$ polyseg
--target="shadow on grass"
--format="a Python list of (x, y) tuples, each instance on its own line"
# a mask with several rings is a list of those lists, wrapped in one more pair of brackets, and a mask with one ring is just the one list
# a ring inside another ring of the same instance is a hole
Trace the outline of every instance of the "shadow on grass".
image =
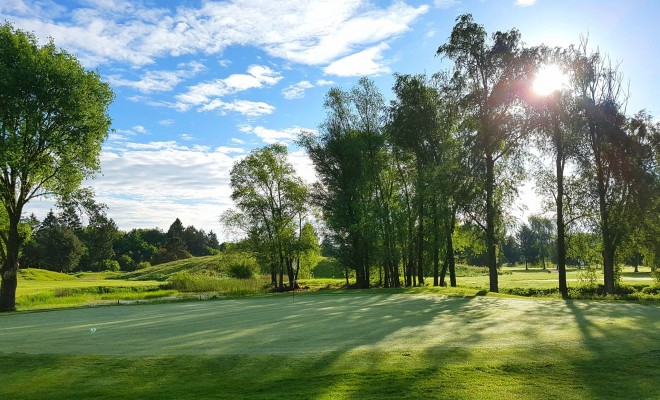
[[(362, 399), (369, 398), (458, 398), (511, 399), (652, 398), (660, 369), (659, 307), (625, 303), (597, 302), (507, 300), (482, 297), (466, 298), (445, 298), (434, 296), (355, 293), (350, 295), (315, 295), (296, 297), (295, 302), (286, 296), (213, 302), (107, 308), (89, 311), (41, 313), (39, 320), (0, 318), (0, 336), (12, 343), (15, 334), (32, 340), (30, 332), (35, 331), (51, 350), (38, 349), (31, 354), (0, 354), (3, 384), (0, 388), (0, 398), (215, 398), (254, 398), (259, 399), (308, 398)], [(99, 329), (93, 336), (88, 331), (89, 318)], [(80, 328), (88, 329), (85, 337), (77, 336)], [(18, 347), (19, 351), (32, 352), (26, 347)], [(60, 355), (44, 354), (62, 351)]]
[(611, 302), (585, 302), (566, 300), (565, 304), (572, 314), (582, 336), (584, 346), (590, 356), (582, 360), (575, 360), (571, 366), (579, 383), (588, 388), (593, 398), (610, 399), (630, 398), (641, 399), (657, 398), (660, 379), (660, 336), (658, 332), (660, 325), (660, 308), (653, 305), (641, 305)]

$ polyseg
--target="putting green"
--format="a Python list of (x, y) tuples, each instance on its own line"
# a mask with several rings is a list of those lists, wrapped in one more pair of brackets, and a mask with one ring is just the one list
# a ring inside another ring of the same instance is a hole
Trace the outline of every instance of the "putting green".
[(292, 298), (288, 296), (197, 302), (104, 307), (1, 315), (0, 320), (1, 353), (149, 356), (160, 355), (301, 354), (322, 352), (378, 349), (420, 351), (435, 348), (481, 348), (513, 353), (555, 347), (578, 351), (616, 340), (634, 341), (640, 347), (660, 349), (660, 306), (629, 303), (512, 299), (481, 297), (463, 298), (414, 295), (351, 294), (347, 295), (308, 295)]
[(658, 399), (660, 375), (660, 306), (624, 302), (540, 300), (481, 297), (446, 297), (431, 295), (389, 294), (353, 291), (345, 294), (309, 294), (292, 298), (288, 295), (214, 301), (103, 307), (0, 315), (0, 398), (53, 399), (85, 398), (230, 399), (244, 398), (271, 399), (294, 398), (335, 399), (509, 399)]

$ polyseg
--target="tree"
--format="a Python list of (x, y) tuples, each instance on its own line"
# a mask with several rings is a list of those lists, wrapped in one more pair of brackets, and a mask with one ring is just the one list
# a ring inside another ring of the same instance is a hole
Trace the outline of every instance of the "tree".
[(113, 259), (115, 255), (113, 246), (115, 241), (119, 238), (119, 231), (116, 224), (112, 219), (107, 217), (104, 213), (98, 213), (90, 218), (89, 224), (82, 231), (81, 236), (87, 248), (88, 252), (86, 257), (87, 266), (93, 268), (94, 264), (97, 271), (101, 271), (104, 261)]
[(532, 232), (534, 240), (533, 245), (544, 269), (546, 269), (546, 258), (550, 257), (550, 251), (553, 239), (552, 234), (553, 228), (553, 224), (551, 219), (538, 215), (532, 215), (528, 217), (529, 226)]
[[(566, 203), (569, 195), (565, 190), (571, 186), (564, 183), (567, 178), (565, 174), (567, 163), (576, 156), (576, 147), (579, 141), (577, 135), (580, 129), (581, 121), (578, 110), (575, 93), (568, 87), (556, 87), (552, 92), (543, 97), (532, 98), (532, 111), (538, 133), (537, 137), (540, 147), (553, 153), (555, 157), (555, 172), (552, 180), (553, 185), (545, 185), (540, 186), (551, 186), (546, 194), (552, 194), (556, 218), (556, 243), (559, 290), (563, 298), (568, 298), (568, 289), (566, 277), (566, 259), (567, 249), (566, 244), (567, 224), (565, 213), (569, 212), (570, 204)], [(571, 57), (569, 51), (558, 48), (553, 49), (541, 48), (539, 52), (541, 64), (540, 68), (557, 68), (565, 74), (570, 74)], [(549, 175), (540, 174), (541, 177), (547, 179)]]
[(522, 224), (519, 228), (516, 234), (520, 247), (523, 259), (524, 258), (526, 271), (528, 267), (529, 262), (533, 262), (537, 257), (537, 247), (535, 246), (536, 240), (534, 231), (530, 228), (528, 224)]
[[(305, 212), (307, 189), (301, 179), (297, 176), (293, 167), (287, 160), (287, 149), (284, 145), (275, 144), (254, 150), (245, 158), (237, 162), (230, 172), (232, 192), (232, 198), (241, 212), (223, 220), (233, 222), (237, 221), (246, 227), (258, 253), (271, 264), (271, 279), (274, 286), (284, 289), (283, 276), (286, 270), (291, 288), (295, 279), (295, 273), (292, 268), (291, 244), (295, 233), (295, 218)], [(276, 279), (279, 273), (279, 285)]]
[[(387, 160), (384, 151), (385, 142), (383, 131), (385, 120), (384, 99), (372, 81), (363, 77), (349, 93), (337, 88), (330, 89), (325, 99), (324, 106), (329, 113), (318, 134), (306, 134), (301, 136), (300, 143), (307, 151), (314, 165), (319, 181), (315, 188), (314, 200), (321, 210), (328, 227), (338, 248), (338, 260), (345, 266), (355, 271), (357, 287), (369, 288), (371, 267), (378, 258), (376, 247), (380, 227), (379, 214), (386, 220), (391, 214), (378, 207), (378, 198), (383, 196), (386, 188), (381, 179)], [(385, 252), (387, 258), (391, 256), (392, 245)]]
[(483, 193), (485, 197), (479, 218), (472, 218), (485, 231), (491, 292), (498, 292), (497, 253), (497, 226), (501, 217), (502, 195), (497, 193), (498, 188), (505, 188), (498, 175), (503, 169), (506, 160), (513, 156), (525, 133), (520, 126), (519, 106), (529, 84), (532, 67), (532, 52), (522, 48), (519, 32), (515, 29), (505, 32), (497, 32), (492, 35), (492, 42), (488, 42), (486, 32), (482, 26), (475, 23), (470, 14), (458, 16), (448, 43), (438, 47), (437, 54), (448, 58), (454, 62), (454, 84), (461, 89), (463, 94), (463, 107), (467, 110), (464, 128), (471, 136), (469, 144), (475, 159), (479, 160), (481, 166), (479, 170), (483, 175)]
[(27, 243), (24, 247), (24, 255), (21, 259), (26, 260), (27, 266), (61, 272), (69, 272), (73, 271), (78, 267), (80, 259), (84, 255), (86, 250), (84, 245), (78, 238), (73, 231), (61, 225), (56, 225), (39, 229)]
[(614, 295), (616, 288), (615, 264), (619, 247), (629, 239), (638, 225), (642, 224), (649, 210), (654, 208), (653, 200), (654, 187), (657, 183), (657, 167), (653, 168), (654, 160), (652, 137), (653, 125), (649, 116), (643, 112), (632, 118), (627, 118), (624, 112), (627, 97), (623, 85), (623, 74), (606, 57), (597, 52), (590, 53), (587, 49), (587, 44), (585, 39), (573, 52), (574, 85), (579, 96), (581, 114), (584, 121), (584, 127), (581, 132), (581, 146), (578, 158), (580, 172), (589, 183), (590, 207), (599, 210), (594, 223), (601, 235), (605, 293)]
[(99, 154), (110, 125), (108, 108), (114, 96), (110, 88), (95, 72), (86, 71), (74, 56), (56, 48), (52, 40), (44, 46), (39, 46), (34, 35), (15, 29), (9, 23), (0, 26), (0, 203), (5, 210), (9, 221), (7, 235), (3, 236), (6, 258), (0, 270), (2, 277), (0, 288), (0, 311), (14, 310), (17, 282), (18, 258), (24, 239), (19, 232), (20, 219), (25, 205), (38, 196), (63, 196), (78, 187), (83, 179), (99, 169)]

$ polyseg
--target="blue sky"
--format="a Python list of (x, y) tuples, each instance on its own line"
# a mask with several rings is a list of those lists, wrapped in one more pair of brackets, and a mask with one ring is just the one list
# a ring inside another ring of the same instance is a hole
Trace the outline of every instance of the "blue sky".
[[(291, 142), (300, 130), (315, 130), (324, 118), (323, 97), (331, 85), (350, 89), (361, 75), (371, 76), (389, 99), (393, 73), (433, 73), (450, 65), (435, 56), (436, 48), (447, 40), (458, 14), (469, 13), (490, 32), (518, 27), (526, 44), (568, 45), (579, 41), (580, 35), (589, 34), (589, 43), (617, 60), (630, 83), (629, 114), (643, 108), (660, 116), (660, 84), (656, 74), (660, 49), (658, 21), (660, 2), (653, 0), (566, 0), (300, 1), (236, 0), (232, 1), (16, 0), (0, 2), (0, 18), (23, 30), (32, 31), (43, 43), (51, 36), (57, 45), (76, 55), (86, 68), (97, 70), (117, 95), (110, 109), (114, 130), (102, 148), (102, 174), (86, 184), (94, 188), (98, 200), (109, 205), (109, 214), (123, 230), (138, 227), (168, 227), (177, 216), (186, 224), (223, 234), (217, 217), (231, 205), (229, 182), (230, 167), (253, 148), (276, 142), (290, 144), (291, 161), (306, 181), (314, 180), (313, 168), (304, 153)], [(27, 208), (42, 218), (52, 203), (48, 201), (35, 201)], [(531, 184), (521, 197), (532, 198)]]

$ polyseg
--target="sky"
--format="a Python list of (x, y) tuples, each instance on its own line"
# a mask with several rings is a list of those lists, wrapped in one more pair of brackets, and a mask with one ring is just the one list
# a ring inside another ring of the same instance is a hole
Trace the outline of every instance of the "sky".
[[(97, 200), (108, 205), (108, 214), (123, 229), (159, 227), (166, 230), (177, 217), (186, 225), (216, 232), (222, 240), (225, 234), (217, 218), (232, 205), (228, 176), (233, 164), (254, 149), (274, 142), (288, 145), (291, 163), (307, 183), (315, 180), (313, 167), (304, 152), (292, 142), (301, 130), (315, 131), (325, 118), (323, 99), (330, 87), (351, 88), (361, 76), (370, 76), (389, 100), (392, 96), (393, 73), (432, 73), (452, 67), (448, 61), (434, 56), (438, 47), (447, 41), (457, 16), (468, 12), (489, 32), (518, 28), (526, 45), (569, 46), (588, 36), (591, 47), (607, 54), (619, 65), (630, 85), (629, 114), (644, 108), (657, 117), (660, 113), (660, 81), (656, 73), (660, 55), (660, 0), (505, 0), (365, 1), (359, 0), (305, 1), (233, 0), (229, 1), (21, 0), (0, 0), (0, 21), (8, 21), (21, 30), (33, 32), (42, 44), (52, 38), (57, 46), (76, 56), (86, 69), (97, 71), (116, 93), (109, 111), (113, 126), (100, 154), (102, 172), (83, 185), (93, 187)], [(532, 183), (526, 183), (513, 213), (521, 215), (539, 210)], [(42, 219), (53, 203), (48, 200), (33, 200), (26, 209)]]

